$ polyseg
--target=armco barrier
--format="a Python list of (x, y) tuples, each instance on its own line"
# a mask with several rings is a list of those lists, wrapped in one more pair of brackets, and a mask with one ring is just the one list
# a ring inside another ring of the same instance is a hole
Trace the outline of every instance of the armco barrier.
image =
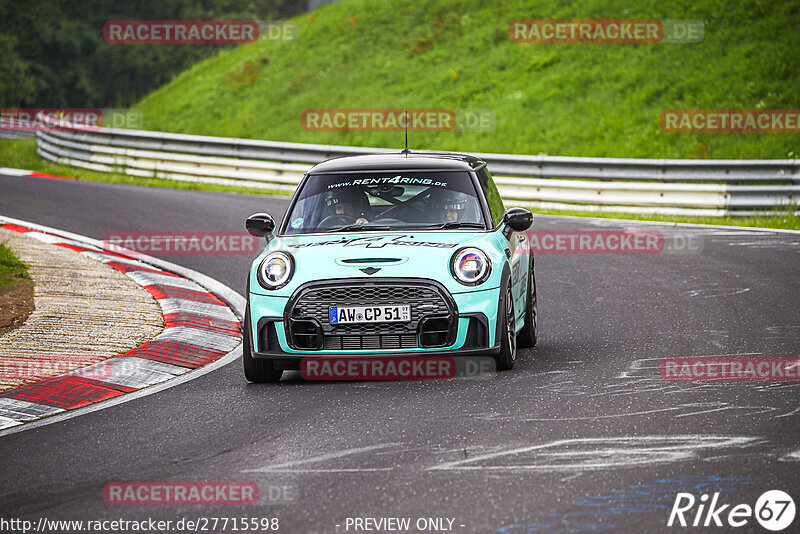
[[(696, 160), (597, 158), (474, 153), (489, 163), (502, 196), (511, 203), (534, 208), (708, 216), (768, 214), (778, 208), (797, 212), (800, 192), (800, 160)], [(310, 165), (338, 156), (398, 152), (394, 149), (291, 143), (108, 128), (85, 129), (60, 125), (47, 129), (48, 117), (40, 117), (44, 127), (37, 131), (37, 150), (41, 157), (54, 162), (105, 172), (115, 171), (134, 176), (246, 186), (275, 190), (292, 191)]]

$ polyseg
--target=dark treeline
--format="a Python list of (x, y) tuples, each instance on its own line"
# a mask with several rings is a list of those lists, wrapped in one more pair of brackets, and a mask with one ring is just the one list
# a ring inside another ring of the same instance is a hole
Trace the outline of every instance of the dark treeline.
[(192, 64), (215, 53), (225, 45), (187, 45), (107, 44), (103, 38), (103, 25), (110, 20), (205, 20), (220, 19), (273, 20), (289, 17), (305, 10), (308, 4), (306, 0), (0, 0), (0, 107), (124, 107), (130, 105)]

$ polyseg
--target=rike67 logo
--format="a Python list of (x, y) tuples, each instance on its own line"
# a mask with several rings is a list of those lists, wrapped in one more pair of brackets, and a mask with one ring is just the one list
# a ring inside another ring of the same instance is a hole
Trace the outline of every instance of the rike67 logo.
[(788, 528), (794, 520), (796, 511), (793, 499), (786, 493), (780, 490), (771, 490), (762, 494), (757, 500), (754, 507), (747, 504), (719, 504), (720, 493), (715, 493), (710, 498), (708, 494), (702, 494), (698, 499), (692, 493), (678, 493), (666, 526), (697, 527), (729, 527), (738, 528), (750, 524), (753, 518), (764, 528), (770, 531), (782, 531)]

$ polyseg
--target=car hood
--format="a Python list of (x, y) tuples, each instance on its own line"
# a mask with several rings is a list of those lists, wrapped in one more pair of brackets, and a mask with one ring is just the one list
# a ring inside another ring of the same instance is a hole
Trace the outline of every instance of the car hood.
[[(498, 247), (494, 244), (495, 236), (489, 232), (459, 231), (449, 230), (438, 232), (410, 232), (350, 233), (304, 236), (285, 236), (273, 239), (253, 264), (250, 287), (252, 292), (277, 296), (288, 296), (300, 285), (309, 281), (330, 279), (349, 278), (377, 279), (384, 278), (429, 278), (441, 282), (451, 293), (455, 293), (499, 287), (499, 274), (494, 268), (489, 280), (477, 288), (464, 286), (455, 281), (450, 272), (450, 261), (454, 252), (464, 246), (476, 246), (488, 254), (493, 265), (500, 265), (503, 260), (498, 253)], [(288, 285), (276, 291), (264, 290), (258, 283), (255, 277), (256, 268), (267, 253), (280, 250), (289, 252), (295, 258), (295, 272)]]

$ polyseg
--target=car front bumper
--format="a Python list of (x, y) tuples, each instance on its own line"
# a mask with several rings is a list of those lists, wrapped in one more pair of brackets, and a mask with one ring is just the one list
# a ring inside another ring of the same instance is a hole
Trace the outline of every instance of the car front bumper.
[[(402, 325), (385, 324), (341, 327), (326, 323), (327, 306), (349, 304), (326, 298), (333, 290), (354, 299), (351, 289), (365, 286), (363, 279), (313, 282), (300, 288), (289, 298), (249, 292), (250, 325), (254, 358), (285, 362), (289, 364), (308, 357), (333, 355), (464, 356), (497, 352), (498, 348), (496, 329), (500, 288), (483, 288), (451, 294), (435, 281), (422, 279), (373, 280), (368, 283), (370, 299), (383, 298), (382, 305), (394, 298), (394, 304), (412, 304), (412, 322)], [(430, 312), (431, 316), (447, 318), (451, 330), (444, 343), (430, 346), (431, 337), (422, 337), (427, 312), (418, 311), (420, 302), (434, 309), (430, 296), (434, 291), (441, 295), (442, 305)], [(315, 293), (322, 298), (304, 299), (303, 290), (308, 288), (325, 290), (329, 293)], [(407, 295), (408, 300), (396, 302), (406, 294), (397, 293), (398, 287), (413, 286), (416, 292)], [(314, 345), (314, 349), (303, 349), (304, 345)], [(313, 332), (306, 335), (298, 331)]]

